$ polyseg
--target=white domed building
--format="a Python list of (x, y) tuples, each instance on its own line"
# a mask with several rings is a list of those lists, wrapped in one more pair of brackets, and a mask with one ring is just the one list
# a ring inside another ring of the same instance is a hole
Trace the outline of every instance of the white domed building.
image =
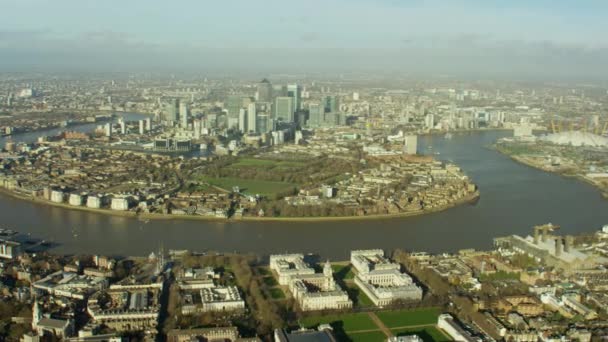
[(589, 132), (577, 131), (567, 131), (563, 132), (550, 134), (545, 135), (539, 138), (539, 140), (559, 145), (584, 146), (595, 147), (608, 147), (608, 138), (594, 134)]

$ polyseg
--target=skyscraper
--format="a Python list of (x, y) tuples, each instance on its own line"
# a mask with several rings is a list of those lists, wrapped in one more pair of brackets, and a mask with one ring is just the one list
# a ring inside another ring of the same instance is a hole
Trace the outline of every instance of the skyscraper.
[(294, 116), (294, 99), (291, 97), (277, 97), (275, 103), (275, 120), (281, 119), (285, 122), (293, 122)]
[(177, 121), (177, 119), (179, 111), (179, 100), (177, 99), (172, 99), (170, 100), (164, 104), (164, 108), (163, 112), (164, 116), (164, 120), (173, 123)]
[(325, 101), (325, 112), (338, 112), (339, 110), (339, 102), (337, 96), (326, 96)]
[(301, 88), (298, 84), (292, 84), (287, 86), (287, 94), (288, 96), (293, 98), (294, 100), (294, 112), (300, 110), (301, 108)]
[(186, 103), (182, 101), (179, 106), (179, 112), (180, 126), (184, 129), (188, 127), (189, 113), (189, 109), (187, 103)]
[(257, 132), (257, 118), (256, 103), (250, 103), (247, 110), (247, 128), (248, 132)]
[(417, 154), (417, 135), (406, 135), (404, 138), (404, 153), (406, 154), (413, 155)]
[(239, 118), (238, 125), (239, 131), (243, 132), (241, 133), (246, 133), (248, 129), (247, 128), (247, 110), (243, 108), (241, 108), (239, 112)]
[(233, 126), (235, 123), (238, 124), (240, 109), (243, 108), (243, 96), (237, 95), (232, 95), (227, 98), (225, 106), (227, 110), (227, 115), (229, 127)]
[(312, 127), (320, 127), (324, 120), (324, 106), (323, 106), (318, 103), (311, 103), (313, 104), (309, 104), (309, 119), (307, 125), (307, 126)]
[(264, 78), (257, 86), (257, 100), (258, 102), (262, 102), (271, 103), (272, 99), (273, 89), (271, 84), (268, 80)]

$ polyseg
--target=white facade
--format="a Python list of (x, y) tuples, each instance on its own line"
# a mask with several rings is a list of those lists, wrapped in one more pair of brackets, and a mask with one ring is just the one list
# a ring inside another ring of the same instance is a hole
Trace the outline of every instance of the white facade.
[(304, 262), (304, 256), (301, 254), (286, 254), (282, 255), (270, 255), (270, 268), (277, 273), (279, 285), (288, 285), (293, 277), (301, 275), (307, 275), (315, 273), (314, 269)]
[(454, 341), (462, 342), (477, 341), (470, 334), (465, 331), (454, 321), (453, 317), (449, 314), (443, 314), (439, 316), (437, 326), (445, 332)]
[(385, 306), (390, 304), (396, 300), (418, 301), (422, 299), (423, 292), (421, 288), (415, 284), (410, 276), (401, 272), (400, 265), (392, 262), (384, 256), (384, 252), (378, 248), (374, 250), (357, 250), (351, 252), (351, 263), (357, 273), (355, 279), (355, 283), (372, 301), (377, 306)]
[(100, 197), (94, 196), (88, 196), (87, 199), (86, 205), (88, 208), (99, 209), (101, 206), (101, 201)]
[(61, 191), (57, 190), (53, 190), (52, 192), (51, 190), (51, 195), (50, 199), (52, 202), (59, 203), (63, 203), (64, 199), (64, 193)]
[(111, 209), (114, 210), (125, 211), (129, 209), (129, 203), (128, 198), (125, 198), (120, 197), (116, 198), (113, 198), (111, 202)]
[(68, 201), (70, 205), (75, 206), (81, 206), (83, 203), (83, 197), (79, 194), (70, 194), (69, 199)]

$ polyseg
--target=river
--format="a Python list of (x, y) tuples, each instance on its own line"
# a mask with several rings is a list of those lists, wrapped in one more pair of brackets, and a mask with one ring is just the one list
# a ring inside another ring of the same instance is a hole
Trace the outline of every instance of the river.
[(214, 250), (226, 252), (251, 252), (263, 255), (282, 252), (319, 253), (321, 257), (344, 260), (348, 259), (350, 250), (364, 248), (403, 249), (432, 252), (453, 251), (464, 248), (490, 248), (494, 237), (510, 234), (527, 234), (534, 225), (551, 222), (562, 226), (561, 233), (593, 232), (608, 222), (608, 203), (594, 187), (578, 180), (544, 172), (516, 163), (506, 156), (487, 148), (498, 138), (513, 134), (507, 131), (485, 131), (455, 135), (449, 141), (440, 136), (420, 136), (419, 152), (438, 154), (436, 158), (457, 163), (480, 188), (481, 196), (479, 201), (432, 214), (412, 217), (375, 220), (316, 222), (266, 222), (210, 221), (177, 219), (141, 222), (134, 218), (106, 215), (39, 204), (0, 195), (0, 226), (8, 227), (58, 244), (51, 250), (60, 253), (100, 253), (108, 255), (146, 255), (163, 245), (165, 249)]

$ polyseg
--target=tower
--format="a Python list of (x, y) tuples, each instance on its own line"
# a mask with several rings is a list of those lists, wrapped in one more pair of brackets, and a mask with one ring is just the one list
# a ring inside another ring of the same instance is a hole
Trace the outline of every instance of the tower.
[(286, 122), (293, 122), (294, 114), (294, 99), (291, 97), (277, 97), (275, 104), (275, 119), (281, 119)]
[(287, 92), (288, 96), (293, 98), (293, 106), (294, 112), (300, 110), (301, 108), (301, 87), (297, 84), (292, 84), (287, 86)]
[(33, 330), (37, 330), (37, 326), (39, 322), (42, 318), (42, 312), (40, 309), (37, 299), (34, 299), (34, 302), (32, 310), (32, 328)]
[(257, 101), (260, 102), (264, 102), (268, 103), (272, 102), (272, 86), (270, 82), (266, 79), (263, 79), (257, 86)]

